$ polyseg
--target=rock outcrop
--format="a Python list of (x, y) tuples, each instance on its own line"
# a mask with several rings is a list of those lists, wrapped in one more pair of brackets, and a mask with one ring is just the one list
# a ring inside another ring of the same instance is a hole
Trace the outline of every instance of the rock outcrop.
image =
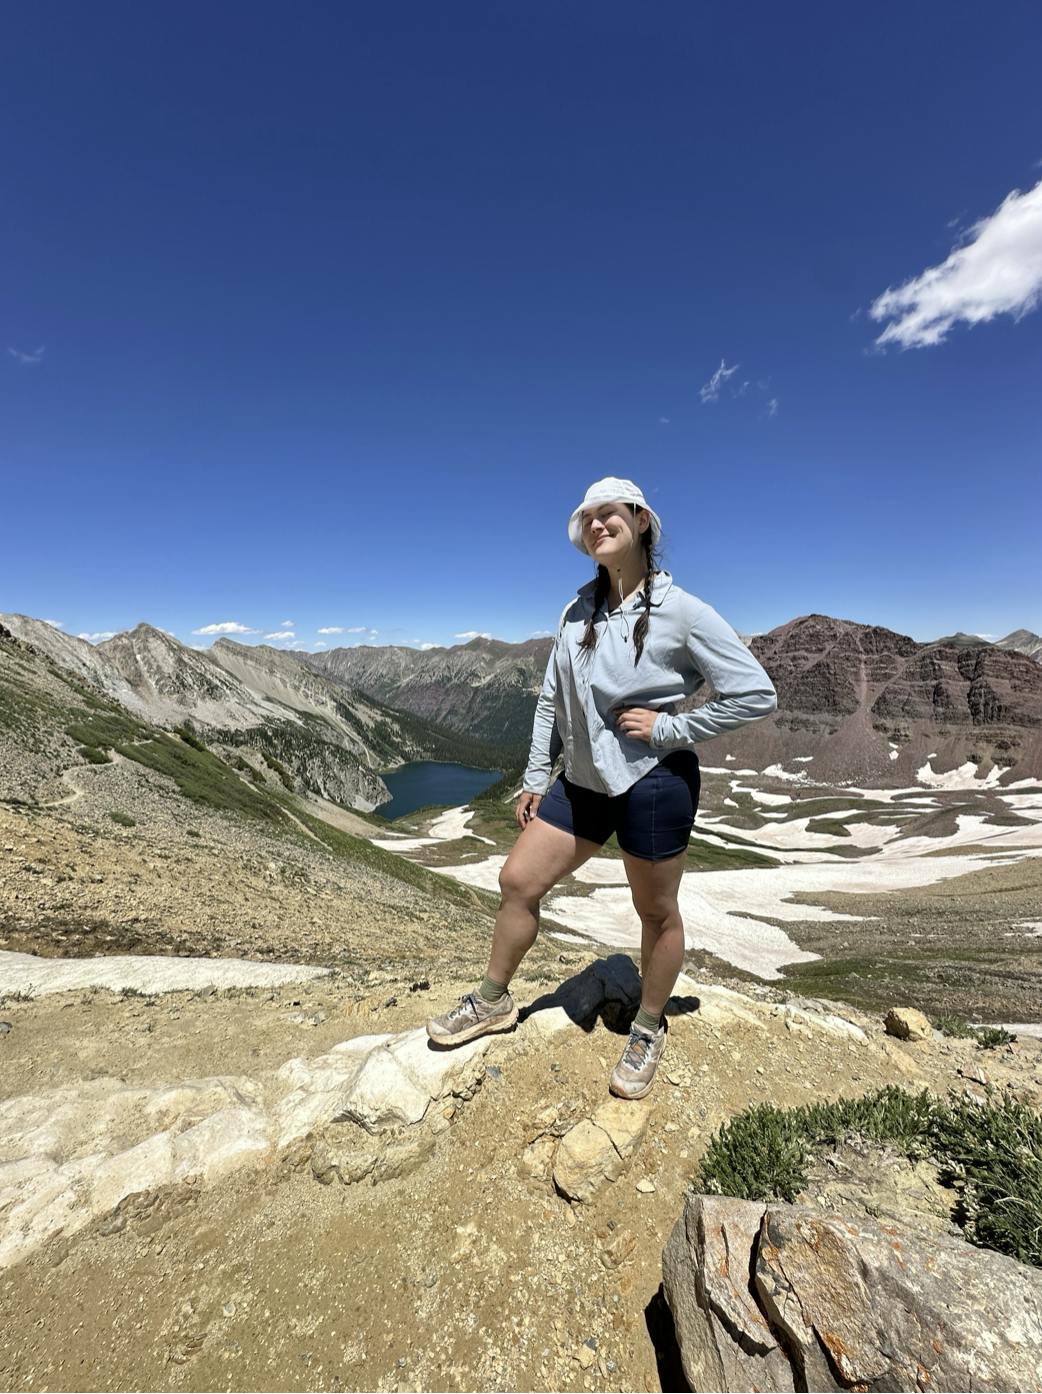
[(674, 1318), (685, 1375), (692, 1390), (835, 1391), (853, 1389), (1005, 1390), (1035, 1388), (1042, 1363), (1042, 1273), (1013, 1259), (942, 1234), (928, 1235), (883, 1221), (821, 1212), (820, 1208), (690, 1194), (663, 1252), (664, 1291)]

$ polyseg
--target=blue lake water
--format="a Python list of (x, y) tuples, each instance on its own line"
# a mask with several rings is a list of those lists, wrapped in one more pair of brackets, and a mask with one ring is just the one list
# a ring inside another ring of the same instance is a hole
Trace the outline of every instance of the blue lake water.
[(381, 775), (393, 797), (373, 811), (388, 819), (395, 819), (427, 805), (460, 806), (499, 780), (503, 771), (491, 771), (452, 763), (431, 761), (415, 761)]

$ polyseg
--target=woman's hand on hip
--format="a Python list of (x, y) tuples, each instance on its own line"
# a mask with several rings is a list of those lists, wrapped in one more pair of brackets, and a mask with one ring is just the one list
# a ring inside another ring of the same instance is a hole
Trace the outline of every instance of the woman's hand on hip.
[(654, 709), (621, 706), (612, 708), (618, 730), (629, 738), (644, 741), (650, 745), (654, 725), (659, 712)]
[(523, 791), (516, 805), (516, 818), (519, 826), (524, 829), (531, 820), (535, 818), (542, 796), (528, 791)]

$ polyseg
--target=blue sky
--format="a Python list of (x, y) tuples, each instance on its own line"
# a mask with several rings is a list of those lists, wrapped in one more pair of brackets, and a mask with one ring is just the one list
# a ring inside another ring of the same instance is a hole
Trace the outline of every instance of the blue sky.
[(71, 633), (105, 634), (147, 620), (199, 645), (221, 624), (309, 647), (340, 642), (451, 643), (477, 631), (514, 641), (548, 630), (593, 565), (566, 541), (566, 520), (592, 481), (610, 473), (637, 480), (664, 521), (664, 566), (744, 633), (761, 632), (811, 611), (890, 628), (927, 640), (957, 629), (998, 637), (1021, 625), (1042, 633), (1039, 557), (1042, 331), (1042, 103), (1037, 82), (1042, 10), (1030, 4), (640, 6), (611, 3), (73, 4), (43, 2), (7, 9), (0, 65), (5, 101), (0, 390), (0, 608), (58, 620)]

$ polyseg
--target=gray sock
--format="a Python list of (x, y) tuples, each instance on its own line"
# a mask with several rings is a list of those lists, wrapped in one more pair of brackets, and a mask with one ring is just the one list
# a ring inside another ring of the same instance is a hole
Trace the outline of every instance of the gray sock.
[(490, 1003), (498, 1002), (507, 991), (507, 984), (494, 981), (486, 975), (483, 979), (477, 990), (480, 996), (486, 1001)]
[(637, 1025), (652, 1033), (657, 1033), (661, 1026), (661, 1013), (656, 1016), (648, 1012), (641, 1006), (635, 1015), (633, 1024)]

